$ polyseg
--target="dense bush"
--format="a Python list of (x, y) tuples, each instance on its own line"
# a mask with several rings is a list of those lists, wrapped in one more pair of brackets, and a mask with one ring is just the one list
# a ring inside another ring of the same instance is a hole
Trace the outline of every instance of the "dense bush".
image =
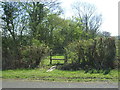
[(33, 45), (31, 46), (25, 46), (25, 47), (21, 49), (21, 54), (22, 58), (21, 62), (22, 60), (22, 66), (20, 67), (29, 68), (33, 68), (38, 67), (41, 62), (42, 59), (47, 55), (48, 55), (49, 49), (49, 47), (44, 44), (40, 44), (38, 40), (33, 40)]
[(118, 63), (117, 64), (120, 69), (120, 39), (118, 39), (117, 46), (118, 46), (117, 49), (117, 61)]
[(48, 55), (49, 49), (49, 47), (44, 44), (41, 44), (38, 40), (34, 39), (32, 41), (32, 45), (19, 47), (18, 50), (19, 55), (18, 55), (14, 52), (13, 48), (3, 48), (4, 51), (2, 51), (2, 61), (3, 59), (2, 64), (2, 68), (3, 70), (8, 69), (24, 68), (34, 68), (38, 66), (39, 66), (39, 63), (40, 65), (42, 59), (47, 55)]
[(120, 39), (118, 39), (117, 46), (117, 56), (120, 60)]
[(109, 68), (113, 68), (114, 63), (116, 54), (116, 49), (115, 40), (112, 38), (103, 38), (105, 39), (100, 38), (97, 42), (96, 40), (97, 43), (96, 44), (95, 59), (94, 57), (95, 61), (97, 61), (98, 64), (97, 63), (96, 68), (97, 66), (98, 65), (100, 66), (98, 67), (104, 68), (102, 69)]
[[(19, 66), (20, 53), (18, 47), (15, 45), (10, 37), (3, 37), (2, 40), (2, 69), (11, 69), (19, 67), (18, 64)], [(7, 43), (11, 43), (12, 44), (7, 44)]]
[(80, 63), (82, 68), (89, 68), (104, 69), (113, 68), (113, 64), (115, 59), (116, 51), (115, 40), (112, 38), (98, 38), (100, 39), (88, 40), (82, 40), (75, 42), (72, 43), (67, 46), (69, 47), (66, 47), (66, 52), (67, 50), (68, 57), (71, 61), (71, 63)]

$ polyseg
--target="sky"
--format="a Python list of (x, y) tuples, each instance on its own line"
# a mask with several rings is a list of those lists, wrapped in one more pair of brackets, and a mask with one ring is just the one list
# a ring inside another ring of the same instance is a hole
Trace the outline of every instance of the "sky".
[(118, 4), (119, 0), (59, 0), (63, 3), (60, 3), (63, 5), (61, 5), (64, 10), (64, 15), (65, 13), (64, 17), (67, 18), (72, 16), (73, 14), (74, 16), (71, 6), (75, 1), (85, 2), (95, 5), (96, 9), (97, 7), (97, 12), (101, 14), (102, 14), (102, 24), (100, 28), (100, 31), (106, 31), (111, 33), (111, 36), (117, 36), (118, 34)]

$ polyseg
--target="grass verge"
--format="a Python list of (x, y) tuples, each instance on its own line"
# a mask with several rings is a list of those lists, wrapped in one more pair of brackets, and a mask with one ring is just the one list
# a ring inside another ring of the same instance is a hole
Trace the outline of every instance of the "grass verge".
[(52, 81), (65, 81), (78, 82), (82, 82), (97, 81), (112, 81), (117, 82), (118, 80), (118, 71), (116, 70), (111, 70), (109, 74), (105, 75), (101, 72), (102, 73), (89, 73), (91, 72), (85, 73), (86, 72), (82, 70), (76, 71), (66, 71), (58, 70), (54, 70), (50, 72), (46, 72), (47, 69), (35, 69), (27, 70), (23, 69), (23, 70), (18, 69), (16, 70), (8, 70), (2, 71), (2, 78), (5, 79), (22, 79), (33, 80), (37, 80)]

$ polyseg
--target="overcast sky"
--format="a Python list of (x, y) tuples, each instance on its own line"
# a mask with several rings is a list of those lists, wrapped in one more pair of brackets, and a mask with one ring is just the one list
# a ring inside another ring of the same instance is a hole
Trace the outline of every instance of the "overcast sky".
[(66, 18), (69, 17), (71, 17), (73, 14), (72, 10), (71, 5), (72, 4), (76, 1), (88, 2), (89, 3), (94, 4), (97, 9), (97, 12), (101, 14), (102, 14), (103, 22), (101, 27), (101, 31), (106, 31), (110, 32), (112, 36), (114, 36), (118, 35), (118, 4), (119, 0), (60, 0), (62, 3), (62, 9), (63, 7), (65, 11), (64, 13)]

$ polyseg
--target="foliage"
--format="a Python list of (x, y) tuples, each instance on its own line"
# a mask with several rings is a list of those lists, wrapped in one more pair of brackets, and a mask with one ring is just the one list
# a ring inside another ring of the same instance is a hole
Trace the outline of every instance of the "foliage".
[(117, 42), (117, 52), (116, 56), (117, 60), (116, 63), (119, 69), (120, 67), (120, 39), (118, 39)]
[(26, 42), (23, 39), (23, 31), (25, 28), (24, 24), (26, 20), (24, 19), (23, 18), (23, 14), (20, 12), (22, 12), (20, 7), (21, 7), (19, 3), (15, 2), (1, 2), (0, 4), (2, 5), (3, 11), (1, 19), (2, 23), (1, 22), (2, 26), (2, 47), (3, 49), (2, 54), (2, 58), (3, 62), (2, 63), (3, 69), (11, 69), (15, 68), (20, 67), (19, 62), (20, 64), (20, 52), (19, 50), (23, 43), (23, 41)]
[[(87, 65), (92, 68), (92, 67), (97, 68), (106, 68), (113, 67), (112, 63), (114, 59), (115, 53), (115, 46), (114, 39), (109, 39), (108, 36), (110, 37), (108, 32), (104, 35), (98, 35), (99, 28), (101, 24), (101, 16), (94, 13), (94, 8), (92, 8), (89, 4), (88, 7), (80, 7), (86, 10), (85, 11), (79, 12), (75, 15), (77, 16), (78, 14), (83, 16), (75, 17), (70, 18), (72, 19), (66, 19), (61, 17), (60, 15), (62, 14), (62, 10), (58, 1), (41, 1), (39, 2), (0, 2), (1, 6), (2, 15), (1, 19), (2, 23), (2, 49), (3, 47), (2, 55), (3, 63), (2, 61), (3, 69), (28, 68), (28, 67), (32, 68), (37, 67), (41, 62), (42, 58), (49, 52), (49, 48), (53, 50), (54, 55), (62, 55), (66, 54), (66, 50), (67, 52), (69, 61), (72, 63), (79, 63), (82, 67), (86, 67)], [(107, 38), (103, 39), (95, 39), (95, 37), (102, 37), (106, 36), (107, 34)], [(80, 6), (75, 6), (77, 11), (82, 11), (76, 8)], [(87, 13), (87, 9), (85, 8), (88, 8), (89, 13)]]
[(27, 68), (33, 68), (38, 67), (41, 62), (42, 59), (47, 55), (48, 55), (49, 49), (49, 47), (44, 44), (42, 44), (37, 40), (34, 39), (33, 41), (33, 45), (31, 46), (26, 46), (21, 49), (21, 53), (22, 61), (21, 59), (22, 66), (20, 67)]
[(80, 63), (83, 69), (88, 68), (86, 69), (90, 68), (103, 69), (113, 68), (113, 62), (114, 64), (116, 50), (115, 41), (113, 38), (98, 38), (100, 39), (88, 40), (82, 40), (75, 42), (72, 43), (68, 45), (68, 48), (67, 46), (66, 50), (68, 54), (68, 56), (72, 61), (72, 63)]
[(120, 60), (120, 39), (118, 39), (117, 46), (117, 50), (118, 54), (117, 55)]
[[(39, 66), (39, 65), (44, 57), (48, 55), (49, 49), (49, 47), (44, 44), (42, 44), (37, 40), (33, 39), (32, 42), (33, 43), (30, 47), (29, 45), (23, 46), (19, 48), (19, 60), (16, 60), (16, 56), (15, 58), (16, 55), (14, 51), (11, 49), (13, 48), (12, 44), (8, 45), (11, 46), (6, 48), (5, 47), (4, 45), (2, 53), (3, 54), (2, 59), (3, 60), (2, 63), (2, 67), (3, 71), (4, 69), (8, 69), (23, 68), (34, 68), (38, 66)], [(3, 46), (4, 44), (6, 42), (3, 42)], [(9, 42), (11, 42), (10, 40), (9, 38)]]

